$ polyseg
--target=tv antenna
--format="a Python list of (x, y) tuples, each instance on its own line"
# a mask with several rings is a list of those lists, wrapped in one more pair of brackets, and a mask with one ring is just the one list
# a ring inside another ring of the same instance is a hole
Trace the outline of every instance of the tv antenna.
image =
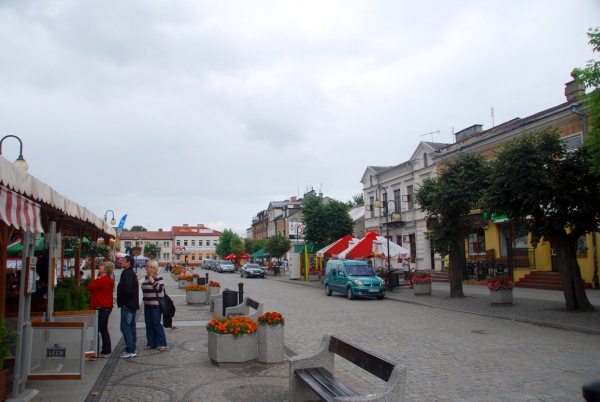
[(438, 135), (440, 134), (440, 130), (438, 128), (438, 130), (431, 132), (419, 135), (422, 136), (431, 135), (431, 142), (433, 142), (433, 134), (438, 134)]

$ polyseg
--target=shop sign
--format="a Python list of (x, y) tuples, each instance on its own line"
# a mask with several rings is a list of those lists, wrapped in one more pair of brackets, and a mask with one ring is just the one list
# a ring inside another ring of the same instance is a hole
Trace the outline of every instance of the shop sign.
[(60, 346), (59, 344), (55, 344), (54, 346), (46, 349), (46, 358), (66, 358), (66, 348)]

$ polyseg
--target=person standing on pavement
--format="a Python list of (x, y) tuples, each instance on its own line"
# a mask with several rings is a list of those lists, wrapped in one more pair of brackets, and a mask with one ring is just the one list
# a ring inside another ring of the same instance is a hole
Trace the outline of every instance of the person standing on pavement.
[(404, 282), (407, 283), (410, 281), (410, 266), (408, 262), (408, 259), (404, 259), (402, 265), (404, 273)]
[[(107, 262), (102, 262), (98, 268), (98, 278), (88, 284), (87, 290), (91, 292), (91, 300), (90, 305), (91, 309), (98, 310), (98, 325), (99, 331), (102, 341), (102, 347), (100, 352), (99, 357), (104, 358), (109, 358), (112, 350), (110, 335), (108, 329), (108, 320), (114, 306), (113, 299), (113, 295), (115, 286), (115, 282), (111, 275), (114, 270), (114, 264)], [(98, 343), (101, 342), (99, 338)]]
[(134, 258), (130, 255), (125, 255), (122, 265), (123, 269), (117, 289), (117, 304), (121, 311), (121, 330), (126, 346), (125, 351), (119, 356), (123, 358), (137, 357), (136, 339), (137, 341), (135, 316), (139, 306), (139, 284), (137, 276), (132, 268), (135, 263)]
[(161, 318), (162, 312), (159, 300), (164, 300), (164, 283), (163, 279), (158, 273), (158, 263), (155, 261), (149, 261), (146, 265), (146, 275), (145, 280), (141, 286), (143, 294), (145, 323), (146, 329), (147, 345), (143, 350), (156, 349), (162, 352), (167, 350), (166, 338), (163, 325), (161, 323)]

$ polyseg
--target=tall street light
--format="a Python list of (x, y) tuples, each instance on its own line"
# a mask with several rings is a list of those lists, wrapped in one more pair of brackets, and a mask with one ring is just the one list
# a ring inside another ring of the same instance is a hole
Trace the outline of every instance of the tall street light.
[(20, 145), (20, 149), (18, 158), (17, 159), (14, 163), (16, 166), (25, 171), (29, 170), (28, 169), (28, 163), (24, 160), (23, 155), (23, 146), (22, 142), (20, 138), (14, 135), (5, 135), (0, 141), (0, 156), (2, 153), (2, 144), (5, 139), (10, 137), (15, 138), (19, 141)]
[(107, 210), (105, 213), (104, 217), (104, 221), (107, 222), (107, 218), (108, 212), (111, 212), (112, 216), (112, 218), (110, 222), (110, 223), (113, 227), (116, 223), (116, 220), (114, 218), (114, 212), (111, 210)]
[(385, 209), (384, 213), (385, 215), (386, 230), (387, 246), (387, 278), (388, 288), (392, 291), (391, 276), (390, 247), (389, 224), (388, 218), (389, 212), (389, 203), (394, 202), (394, 212), (392, 215), (392, 221), (394, 222), (401, 221), (401, 214), (396, 211), (398, 208), (395, 201), (387, 199), (387, 191), (382, 187), (378, 187), (378, 189), (382, 189), (385, 195), (385, 201), (381, 201), (377, 199), (373, 202), (373, 207), (380, 208), (384, 207)]

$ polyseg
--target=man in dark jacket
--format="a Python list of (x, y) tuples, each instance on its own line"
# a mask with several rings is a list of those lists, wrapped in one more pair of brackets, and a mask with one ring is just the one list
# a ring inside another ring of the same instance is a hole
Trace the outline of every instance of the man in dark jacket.
[(121, 330), (126, 346), (125, 351), (119, 356), (123, 358), (137, 357), (136, 340), (136, 325), (135, 318), (136, 312), (139, 308), (139, 285), (137, 276), (132, 268), (135, 262), (133, 256), (126, 255), (122, 265), (123, 269), (117, 289), (117, 304), (121, 311)]

